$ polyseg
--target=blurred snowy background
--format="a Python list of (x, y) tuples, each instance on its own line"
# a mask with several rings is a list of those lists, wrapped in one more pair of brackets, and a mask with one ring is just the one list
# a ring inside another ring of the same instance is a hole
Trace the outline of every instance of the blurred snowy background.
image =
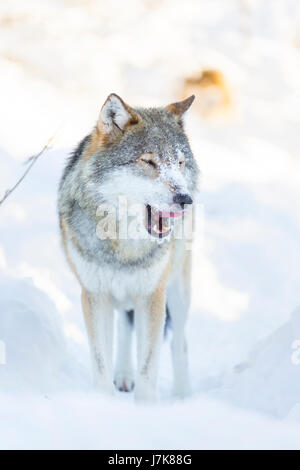
[[(0, 5), (0, 198), (24, 170), (22, 163), (32, 154), (40, 150), (55, 132), (54, 148), (42, 156), (26, 180), (0, 208), (0, 340), (6, 344), (6, 364), (0, 364), (0, 448), (300, 448), (300, 209), (300, 5), (298, 0), (163, 0), (26, 0), (1, 0)], [(115, 401), (90, 391), (89, 358), (79, 299), (79, 287), (65, 263), (59, 243), (56, 210), (57, 185), (67, 153), (93, 126), (103, 102), (110, 92), (116, 92), (131, 105), (164, 105), (195, 92), (197, 100), (186, 121), (187, 132), (202, 172), (200, 200), (205, 210), (204, 239), (199, 235), (194, 256), (193, 300), (188, 330), (193, 394), (186, 402), (172, 402), (170, 397), (171, 379), (170, 360), (166, 344), (160, 376), (161, 404), (153, 409), (135, 407), (131, 396), (118, 395)]]

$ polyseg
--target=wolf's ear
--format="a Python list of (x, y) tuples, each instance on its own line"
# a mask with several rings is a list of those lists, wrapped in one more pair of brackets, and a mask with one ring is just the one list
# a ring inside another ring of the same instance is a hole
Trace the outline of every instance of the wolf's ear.
[(188, 98), (182, 101), (173, 103), (167, 106), (166, 109), (169, 111), (180, 121), (185, 113), (190, 107), (195, 99), (195, 95), (193, 95)]
[(124, 133), (126, 127), (130, 124), (136, 124), (138, 121), (138, 117), (136, 112), (121, 99), (118, 95), (114, 94), (110, 94), (106, 100), (101, 110), (97, 125), (99, 131), (104, 133), (114, 135), (117, 131)]

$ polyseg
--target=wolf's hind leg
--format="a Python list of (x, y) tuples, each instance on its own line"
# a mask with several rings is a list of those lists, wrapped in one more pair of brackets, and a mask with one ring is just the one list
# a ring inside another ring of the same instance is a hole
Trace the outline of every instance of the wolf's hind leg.
[(117, 389), (124, 392), (130, 392), (134, 386), (134, 376), (132, 360), (132, 341), (133, 331), (134, 313), (133, 309), (128, 311), (120, 311), (118, 321), (118, 334), (117, 353), (114, 383)]
[(99, 297), (82, 289), (82, 304), (92, 357), (92, 362), (94, 381), (94, 385), (96, 389), (110, 394), (114, 393), (113, 380), (113, 310), (112, 305), (109, 299), (104, 297)]
[(167, 303), (171, 319), (172, 331), (172, 340), (171, 344), (174, 379), (174, 395), (184, 399), (190, 392), (190, 387), (188, 367), (188, 357), (187, 344), (185, 334), (185, 329), (190, 301), (190, 264), (189, 253), (187, 253), (185, 265), (182, 274), (169, 286), (167, 293)]
[(189, 394), (189, 379), (188, 368), (187, 345), (185, 335), (185, 327), (187, 315), (187, 309), (184, 300), (180, 294), (180, 286), (175, 282), (168, 291), (168, 306), (171, 318), (172, 330), (172, 337), (171, 346), (173, 367), (174, 379), (174, 394), (179, 397), (183, 398)]

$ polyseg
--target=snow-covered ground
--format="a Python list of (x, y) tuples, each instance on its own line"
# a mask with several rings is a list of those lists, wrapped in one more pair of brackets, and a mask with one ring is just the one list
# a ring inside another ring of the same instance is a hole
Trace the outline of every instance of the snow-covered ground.
[[(300, 113), (300, 9), (297, 0), (196, 0), (94, 1), (30, 0), (23, 2), (11, 0), (0, 5), (0, 77), (1, 91), (0, 162), (0, 197), (25, 169), (22, 163), (30, 154), (40, 149), (55, 131), (54, 149), (44, 154), (25, 181), (0, 209), (0, 448), (300, 448), (300, 210), (300, 139), (299, 135)], [(67, 266), (60, 247), (56, 210), (57, 183), (69, 150), (92, 126), (108, 92), (117, 92), (130, 104), (151, 105), (168, 103), (181, 97), (182, 80), (203, 67), (220, 68), (227, 77), (235, 102), (235, 115), (229, 122), (207, 123), (193, 110), (187, 118), (187, 130), (202, 173), (200, 200), (204, 216), (195, 245), (192, 307), (188, 329), (192, 386), (192, 396), (183, 403), (170, 398), (171, 374), (168, 340), (164, 347), (160, 377), (161, 404), (150, 408), (135, 405), (132, 396), (118, 394), (114, 400), (91, 391), (89, 358), (79, 299), (79, 288)]]

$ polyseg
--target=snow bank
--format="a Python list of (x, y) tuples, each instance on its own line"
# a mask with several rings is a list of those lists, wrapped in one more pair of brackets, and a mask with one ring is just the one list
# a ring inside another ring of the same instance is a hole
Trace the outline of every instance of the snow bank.
[(300, 382), (299, 378), (300, 370), (300, 308), (293, 313), (291, 319), (267, 338), (261, 341), (251, 353), (249, 357), (248, 361), (237, 365), (234, 370), (234, 374), (227, 378), (224, 384), (224, 390), (221, 391), (222, 398), (226, 398), (236, 405), (265, 412), (271, 415), (281, 418), (285, 417), (299, 404), (300, 396)]
[(78, 362), (75, 355), (71, 351), (72, 347), (68, 343), (63, 331), (61, 319), (49, 298), (42, 292), (35, 288), (31, 280), (17, 280), (0, 277), (0, 339), (4, 343), (6, 360), (0, 367), (0, 376), (1, 392), (16, 393), (20, 394), (34, 390), (39, 393), (46, 394), (54, 390), (61, 390), (67, 387), (75, 389), (86, 380), (86, 387), (90, 379)]

